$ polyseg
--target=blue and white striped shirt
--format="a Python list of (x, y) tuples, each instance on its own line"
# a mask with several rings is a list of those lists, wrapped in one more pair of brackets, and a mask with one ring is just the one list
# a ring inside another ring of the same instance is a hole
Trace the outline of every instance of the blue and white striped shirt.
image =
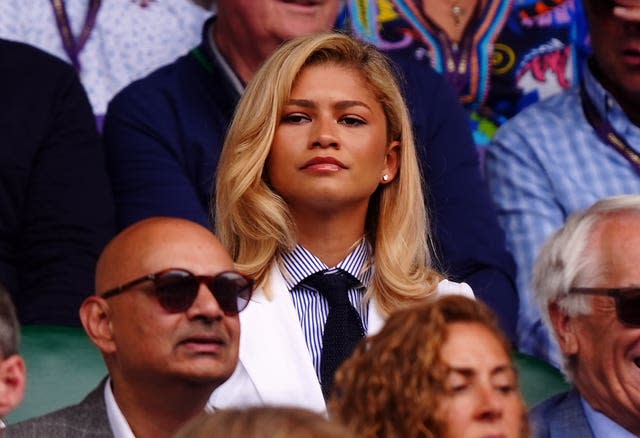
[(323, 332), (329, 309), (327, 299), (314, 289), (300, 284), (307, 277), (318, 272), (326, 270), (332, 271), (341, 270), (345, 271), (360, 281), (360, 285), (348, 290), (349, 300), (360, 315), (365, 333), (367, 332), (367, 325), (368, 309), (367, 302), (363, 299), (365, 292), (370, 285), (373, 274), (373, 267), (369, 262), (372, 249), (364, 237), (345, 259), (332, 268), (328, 267), (319, 259), (301, 245), (297, 245), (293, 251), (282, 255), (282, 261), (280, 269), (290, 292), (301, 323), (305, 339), (317, 374), (320, 381), (320, 366)]
[[(640, 175), (626, 159), (611, 146), (601, 141), (585, 117), (582, 109), (579, 88), (573, 88), (529, 107), (501, 127), (487, 150), (486, 173), (492, 195), (497, 207), (500, 221), (506, 233), (507, 243), (518, 265), (517, 282), (520, 304), (518, 324), (518, 345), (520, 350), (544, 358), (557, 366), (560, 362), (559, 349), (541, 320), (539, 307), (534, 299), (531, 283), (533, 265), (543, 243), (557, 229), (561, 227), (571, 213), (586, 209), (597, 200), (614, 195), (640, 193)], [(607, 93), (585, 65), (584, 76), (586, 90), (599, 112), (630, 145), (640, 151), (640, 128), (630, 121), (612, 95)]]

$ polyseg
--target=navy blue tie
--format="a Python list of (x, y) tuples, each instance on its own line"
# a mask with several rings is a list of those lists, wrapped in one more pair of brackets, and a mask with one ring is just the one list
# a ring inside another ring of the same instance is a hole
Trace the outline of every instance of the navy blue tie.
[(322, 271), (307, 277), (302, 283), (315, 289), (327, 299), (329, 306), (329, 313), (324, 327), (320, 375), (322, 388), (325, 399), (329, 398), (335, 372), (340, 365), (352, 354), (356, 345), (364, 336), (364, 330), (360, 316), (348, 299), (348, 290), (360, 283), (356, 278), (344, 271), (337, 271), (329, 273)]

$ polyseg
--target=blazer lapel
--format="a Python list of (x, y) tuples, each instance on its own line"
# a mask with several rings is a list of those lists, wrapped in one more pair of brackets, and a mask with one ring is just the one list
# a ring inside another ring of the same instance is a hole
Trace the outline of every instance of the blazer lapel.
[(367, 336), (371, 336), (377, 334), (381, 330), (384, 325), (386, 318), (379, 312), (375, 298), (371, 298), (368, 305), (367, 331)]
[(263, 402), (269, 404), (300, 405), (318, 411), (325, 411), (325, 404), (321, 389), (304, 337), (299, 319), (286, 284), (278, 268), (274, 266), (271, 271), (269, 288), (273, 293), (273, 299), (269, 301), (262, 290), (258, 290), (247, 308), (240, 315), (241, 327), (240, 360)]
[(593, 434), (589, 425), (583, 408), (581, 404), (578, 391), (574, 389), (567, 394), (566, 399), (561, 403), (557, 407), (551, 414), (549, 421), (550, 438), (561, 438), (569, 436), (592, 438)]

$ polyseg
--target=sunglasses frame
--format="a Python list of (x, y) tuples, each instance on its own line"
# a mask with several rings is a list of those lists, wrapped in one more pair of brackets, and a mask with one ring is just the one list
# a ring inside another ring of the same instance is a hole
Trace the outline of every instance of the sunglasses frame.
[[(624, 325), (635, 327), (640, 327), (640, 317), (638, 317), (638, 321), (633, 322), (626, 320), (622, 316), (622, 308), (623, 304), (626, 304), (626, 300), (632, 299), (636, 299), (640, 300), (640, 287), (603, 288), (579, 287), (570, 288), (570, 293), (581, 294), (579, 295), (607, 296), (615, 299), (615, 303), (617, 319)], [(626, 298), (631, 294), (633, 298)]]
[[(197, 296), (197, 290), (193, 299), (187, 308), (183, 310), (174, 310), (165, 306), (161, 300), (156, 290), (156, 281), (171, 272), (178, 272), (186, 275), (180, 278), (189, 279), (194, 279), (198, 282), (198, 286), (204, 283), (210, 291), (222, 309), (221, 302), (216, 295), (216, 292), (209, 286), (218, 278), (226, 274), (234, 274), (241, 277), (247, 281), (249, 290), (248, 296), (246, 299), (247, 304), (242, 308), (237, 311), (228, 311), (223, 308), (223, 312), (228, 316), (234, 316), (246, 308), (252, 296), (255, 285), (255, 281), (253, 278), (235, 270), (228, 270), (220, 272), (215, 275), (196, 275), (184, 268), (168, 268), (157, 272), (146, 275), (123, 284), (98, 294), (102, 298), (107, 299), (118, 295), (134, 288), (134, 287), (146, 282), (152, 282), (154, 286), (153, 294), (164, 309), (171, 313), (179, 313), (188, 310), (193, 304)], [(239, 294), (236, 299), (240, 298)]]

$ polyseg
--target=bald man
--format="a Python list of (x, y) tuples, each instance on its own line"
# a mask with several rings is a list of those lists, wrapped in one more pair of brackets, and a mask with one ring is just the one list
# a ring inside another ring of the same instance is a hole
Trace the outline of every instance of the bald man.
[(253, 280), (234, 271), (232, 260), (210, 231), (196, 223), (174, 218), (152, 218), (137, 223), (124, 230), (109, 243), (100, 257), (96, 269), (96, 294), (86, 299), (79, 310), (86, 333), (103, 354), (110, 375), (79, 404), (9, 427), (6, 432), (7, 437), (46, 436), (50, 437), (77, 436), (108, 437), (169, 437), (186, 421), (204, 410), (210, 394), (233, 373), (238, 359), (239, 325), (238, 312), (245, 308), (251, 296)]

